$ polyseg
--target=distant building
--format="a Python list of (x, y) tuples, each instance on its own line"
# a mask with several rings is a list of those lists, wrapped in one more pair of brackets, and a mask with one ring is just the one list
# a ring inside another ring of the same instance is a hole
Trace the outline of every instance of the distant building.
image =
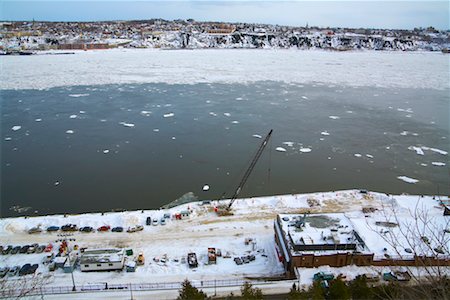
[(89, 249), (84, 251), (81, 256), (80, 265), (81, 271), (99, 271), (122, 270), (124, 267), (125, 257), (123, 249), (95, 249), (89, 250)]

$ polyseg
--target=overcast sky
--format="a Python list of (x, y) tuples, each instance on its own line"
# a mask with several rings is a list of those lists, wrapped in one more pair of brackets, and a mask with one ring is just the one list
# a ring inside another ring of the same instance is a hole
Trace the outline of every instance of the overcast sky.
[(207, 1), (142, 1), (128, 1), (104, 0), (90, 1), (82, 0), (68, 1), (60, 0), (48, 1), (30, 0), (26, 1), (18, 0), (0, 0), (0, 20), (7, 20), (83, 21), (122, 20), (161, 18), (170, 20), (192, 18), (199, 21), (214, 21), (260, 23), (300, 26), (340, 27), (410, 29), (417, 27), (425, 27), (432, 26), (439, 29), (450, 30), (449, 17), (450, 13), (449, 1), (371, 1), (364, 0), (356, 1)]

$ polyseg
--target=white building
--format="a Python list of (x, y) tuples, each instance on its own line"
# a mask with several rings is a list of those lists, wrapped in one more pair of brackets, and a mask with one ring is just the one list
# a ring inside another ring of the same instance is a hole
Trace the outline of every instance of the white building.
[(81, 271), (100, 271), (121, 270), (123, 269), (125, 260), (124, 249), (94, 249), (90, 250), (88, 249), (81, 255), (80, 266)]

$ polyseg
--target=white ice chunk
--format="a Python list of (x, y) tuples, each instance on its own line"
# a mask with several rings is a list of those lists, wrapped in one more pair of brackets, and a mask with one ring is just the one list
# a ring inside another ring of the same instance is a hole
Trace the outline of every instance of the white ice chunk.
[(285, 152), (288, 151), (284, 148), (282, 147), (278, 147), (274, 150), (281, 152)]
[(171, 113), (164, 114), (163, 117), (166, 118), (173, 117), (175, 114), (171, 112)]
[(338, 116), (329, 116), (330, 119), (335, 119), (333, 120), (340, 119), (340, 117)]
[(422, 147), (423, 150), (428, 150), (438, 153), (442, 155), (446, 155), (449, 153), (446, 151), (435, 148), (426, 147)]
[(371, 158), (375, 157), (374, 156), (369, 154), (366, 154), (366, 157)]
[(403, 181), (411, 184), (415, 184), (416, 183), (420, 181), (416, 179), (415, 179), (405, 176), (398, 176), (397, 178)]
[(293, 147), (294, 146), (294, 142), (286, 141), (288, 142), (283, 142), (283, 144), (288, 146), (289, 147)]
[(41, 122), (43, 120), (40, 118), (35, 119), (36, 122)]
[(235, 124), (239, 124), (239, 121), (233, 121), (230, 123)]
[(432, 162), (432, 165), (437, 166), (445, 166), (446, 164), (447, 163), (439, 162)]
[(102, 151), (104, 152), (102, 153), (106, 154), (110, 152), (110, 150), (106, 149)]
[(301, 98), (307, 100), (309, 98), (306, 96), (301, 96)]
[(204, 191), (208, 191), (210, 189), (209, 185), (205, 184), (202, 189)]
[(68, 134), (72, 134), (75, 132), (72, 130), (67, 130), (66, 133)]
[(300, 150), (300, 152), (305, 153), (311, 152), (312, 150), (312, 149), (304, 147), (301, 147)]
[(126, 127), (133, 127), (136, 125), (132, 123), (121, 122), (118, 124), (120, 124)]
[(17, 125), (15, 126), (13, 126), (12, 129), (13, 131), (17, 131), (21, 129), (22, 127)]
[(321, 132), (321, 135), (327, 136), (331, 135), (326, 131), (322, 131), (324, 132)]
[(410, 150), (417, 151), (415, 152), (419, 155), (424, 155), (424, 153), (421, 147), (419, 147), (411, 146), (407, 148)]
[(225, 112), (227, 113), (224, 113), (225, 116), (230, 117), (231, 115), (232, 114)]
[(355, 157), (362, 157), (362, 155), (358, 153), (354, 154)]
[(87, 93), (85, 94), (71, 94), (68, 96), (73, 97), (77, 97), (75, 98), (81, 97), (85, 97), (91, 95)]
[(147, 111), (143, 110), (142, 112), (141, 110), (141, 114), (145, 116), (149, 116), (152, 112), (151, 111)]
[(257, 138), (261, 139), (263, 137), (261, 135), (255, 134), (251, 136)]
[(77, 115), (73, 114), (72, 116), (71, 114), (69, 118), (73, 119), (77, 118)]

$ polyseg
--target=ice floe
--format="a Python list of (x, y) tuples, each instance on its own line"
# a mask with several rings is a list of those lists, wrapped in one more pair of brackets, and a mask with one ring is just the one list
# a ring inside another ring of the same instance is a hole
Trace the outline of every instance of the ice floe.
[(358, 153), (354, 154), (355, 157), (362, 157), (362, 155)]
[(398, 176), (397, 178), (405, 182), (412, 184), (419, 182), (419, 180), (405, 176)]
[(282, 147), (278, 147), (274, 150), (281, 152), (285, 152), (288, 151), (284, 148)]
[(66, 133), (68, 134), (72, 134), (75, 132), (72, 130), (67, 130)]
[(81, 97), (85, 97), (91, 95), (87, 93), (83, 94), (70, 94), (69, 97), (74, 97), (76, 98)]
[(153, 129), (154, 132), (158, 132), (161, 131), (157, 128)]
[(374, 158), (374, 156), (369, 154), (366, 154), (366, 157), (370, 158)]
[(167, 113), (162, 116), (165, 118), (173, 117), (175, 114), (172, 112), (171, 113)]
[(231, 114), (226, 112), (225, 114), (224, 112), (224, 116), (230, 117), (231, 115)]
[(102, 151), (104, 152), (102, 153), (106, 154), (110, 152), (110, 150), (106, 149)]
[(36, 122), (41, 122), (43, 120), (40, 118), (35, 119)]
[(213, 116), (217, 116), (217, 114), (213, 112), (209, 112), (209, 115)]
[(13, 131), (17, 131), (21, 129), (22, 127), (17, 125), (15, 126), (14, 126), (11, 128)]
[(11, 141), (13, 139), (11, 137), (7, 137), (3, 140), (7, 141)]
[(230, 122), (233, 124), (239, 124), (239, 121), (235, 121), (237, 120)]
[(432, 151), (438, 153), (442, 155), (446, 155), (449, 153), (446, 151), (435, 148), (433, 148), (422, 146), (424, 147), (420, 147), (424, 150), (427, 150)]
[(132, 123), (121, 122), (118, 124), (120, 124), (126, 127), (133, 127), (136, 125)]
[(289, 147), (293, 147), (294, 146), (294, 142), (286, 141), (288, 142), (284, 142), (281, 144), (287, 145)]
[(299, 150), (300, 152), (305, 153), (311, 152), (313, 150), (311, 148), (303, 147), (302, 146)]
[(152, 112), (150, 111), (146, 111), (144, 110), (140, 112), (141, 114), (145, 116), (149, 116)]
[(419, 155), (424, 155), (424, 153), (421, 147), (411, 146), (407, 148), (410, 150), (417, 151), (415, 152)]
[(257, 138), (261, 139), (263, 137), (261, 135), (255, 134), (251, 136)]
[(210, 186), (206, 184), (205, 184), (202, 189), (204, 191), (208, 191), (210, 188)]
[(322, 130), (321, 135), (327, 136), (331, 135), (326, 131), (323, 131)]
[(340, 117), (338, 116), (329, 116), (330, 119), (335, 119), (333, 120), (340, 119)]
[(308, 97), (306, 96), (301, 96), (302, 99), (308, 100)]
[(69, 118), (73, 119), (77, 118), (77, 115), (75, 114), (71, 115), (70, 114)]
[(432, 162), (432, 165), (437, 166), (445, 166), (446, 164), (447, 163), (439, 162)]

